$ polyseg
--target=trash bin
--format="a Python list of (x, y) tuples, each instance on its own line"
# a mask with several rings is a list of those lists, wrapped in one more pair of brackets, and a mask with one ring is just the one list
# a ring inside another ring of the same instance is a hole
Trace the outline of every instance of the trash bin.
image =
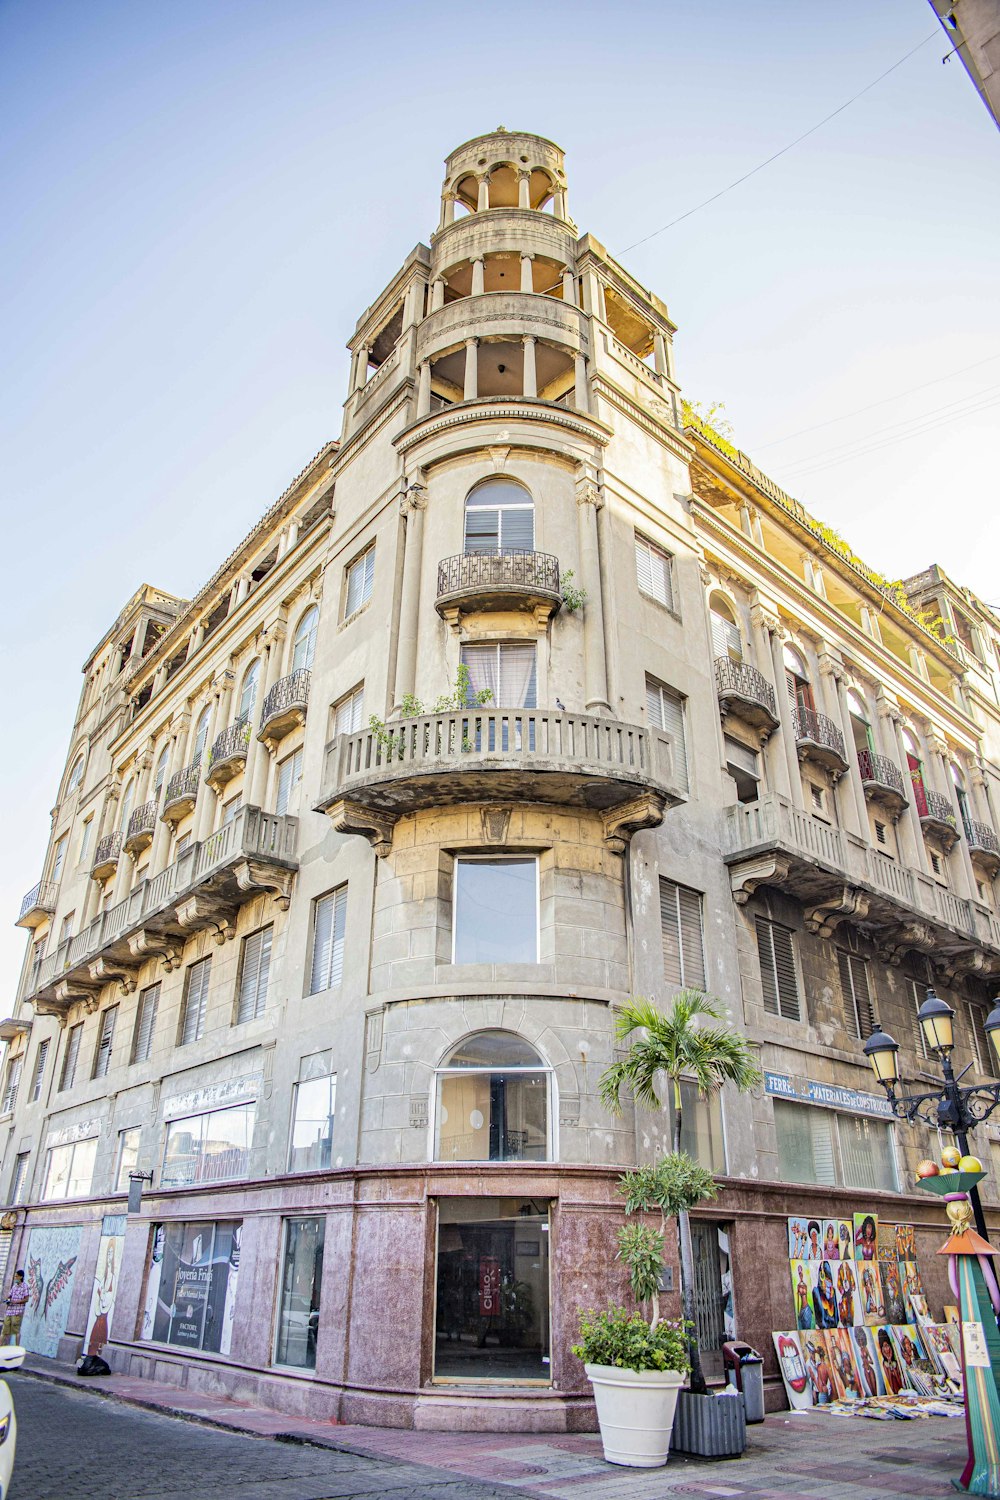
[(762, 1355), (750, 1346), (740, 1342), (730, 1341), (722, 1345), (723, 1361), (730, 1383), (743, 1393), (747, 1423), (764, 1422), (763, 1363)]

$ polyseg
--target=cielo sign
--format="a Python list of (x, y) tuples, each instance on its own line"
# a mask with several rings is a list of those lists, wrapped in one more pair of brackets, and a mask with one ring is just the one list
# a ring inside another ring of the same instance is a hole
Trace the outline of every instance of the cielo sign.
[(837, 1085), (826, 1084), (811, 1080), (794, 1080), (788, 1075), (765, 1070), (765, 1092), (772, 1096), (826, 1107), (877, 1118), (892, 1119), (893, 1115), (888, 1099), (875, 1096)]

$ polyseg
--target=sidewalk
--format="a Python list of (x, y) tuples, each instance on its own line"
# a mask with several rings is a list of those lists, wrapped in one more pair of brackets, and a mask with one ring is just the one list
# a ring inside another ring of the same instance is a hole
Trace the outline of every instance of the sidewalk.
[(605, 1464), (598, 1435), (434, 1433), (343, 1425), (285, 1415), (260, 1407), (123, 1376), (81, 1381), (73, 1366), (31, 1355), (21, 1374), (69, 1385), (77, 1390), (255, 1436), (312, 1443), (375, 1459), (395, 1459), (436, 1468), (470, 1480), (510, 1486), (512, 1496), (527, 1495), (539, 1500), (653, 1500), (672, 1495), (768, 1500), (941, 1500), (954, 1493), (951, 1480), (960, 1473), (965, 1457), (965, 1422), (938, 1417), (905, 1423), (778, 1413), (750, 1429), (750, 1446), (742, 1460), (710, 1462), (672, 1457), (665, 1468), (643, 1472)]

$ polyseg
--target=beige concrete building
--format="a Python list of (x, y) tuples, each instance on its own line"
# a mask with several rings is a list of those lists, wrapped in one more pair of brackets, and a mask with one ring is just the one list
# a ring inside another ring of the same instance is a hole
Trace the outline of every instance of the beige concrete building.
[(996, 0), (930, 0), (930, 4), (954, 50), (954, 54), (960, 59), (979, 95), (996, 124), (1000, 127), (1000, 3)]
[[(668, 309), (570, 219), (563, 152), (539, 136), (496, 130), (449, 155), (437, 228), (357, 321), (340, 442), (326, 444), (192, 602), (140, 588), (89, 658), (41, 879), (22, 904), (30, 945), (5, 1037), (1, 1249), (59, 1292), (25, 1328), (32, 1348), (65, 1355), (100, 1346), (113, 1367), (211, 1390), (249, 1391), (281, 1408), (398, 1425), (574, 1429), (593, 1423), (588, 1384), (570, 1349), (579, 1310), (622, 1292), (613, 1256), (619, 1170), (663, 1147), (664, 1122), (603, 1111), (597, 1081), (612, 1057), (614, 1009), (629, 995), (705, 985), (760, 1047), (768, 1085), (759, 1098), (687, 1099), (688, 1147), (719, 1174), (720, 1200), (697, 1219), (699, 1331), (710, 1366), (731, 1323), (760, 1348), (792, 1317), (784, 1216), (874, 1209), (927, 1224), (934, 1214), (900, 1194), (927, 1138), (888, 1119), (860, 1053), (874, 1012), (913, 1054), (915, 1007), (931, 982), (959, 1007), (963, 1061), (990, 1069), (981, 1022), (1000, 960), (992, 802), (998, 748), (962, 653), (731, 446), (680, 408)], [(148, 1174), (141, 1199), (125, 1212), (130, 1175)]]

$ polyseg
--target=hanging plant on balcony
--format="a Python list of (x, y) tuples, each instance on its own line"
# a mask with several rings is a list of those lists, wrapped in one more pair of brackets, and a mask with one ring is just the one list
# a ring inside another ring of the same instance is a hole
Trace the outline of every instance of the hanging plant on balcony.
[(583, 607), (588, 597), (588, 591), (583, 587), (575, 586), (572, 581), (575, 575), (573, 570), (567, 570), (562, 574), (561, 587), (561, 593), (562, 599), (568, 611), (572, 613)]
[[(412, 694), (405, 694), (401, 701), (400, 719), (411, 719), (478, 708), (492, 701), (493, 695), (491, 689), (472, 690), (471, 677), (467, 665), (463, 663), (459, 666), (452, 691), (439, 697), (429, 709), (424, 706), (423, 702)], [(383, 750), (390, 756), (397, 755), (402, 750), (403, 736), (390, 730), (385, 721), (376, 715), (369, 717), (369, 729)], [(464, 736), (461, 749), (468, 751), (473, 748), (471, 740)]]

